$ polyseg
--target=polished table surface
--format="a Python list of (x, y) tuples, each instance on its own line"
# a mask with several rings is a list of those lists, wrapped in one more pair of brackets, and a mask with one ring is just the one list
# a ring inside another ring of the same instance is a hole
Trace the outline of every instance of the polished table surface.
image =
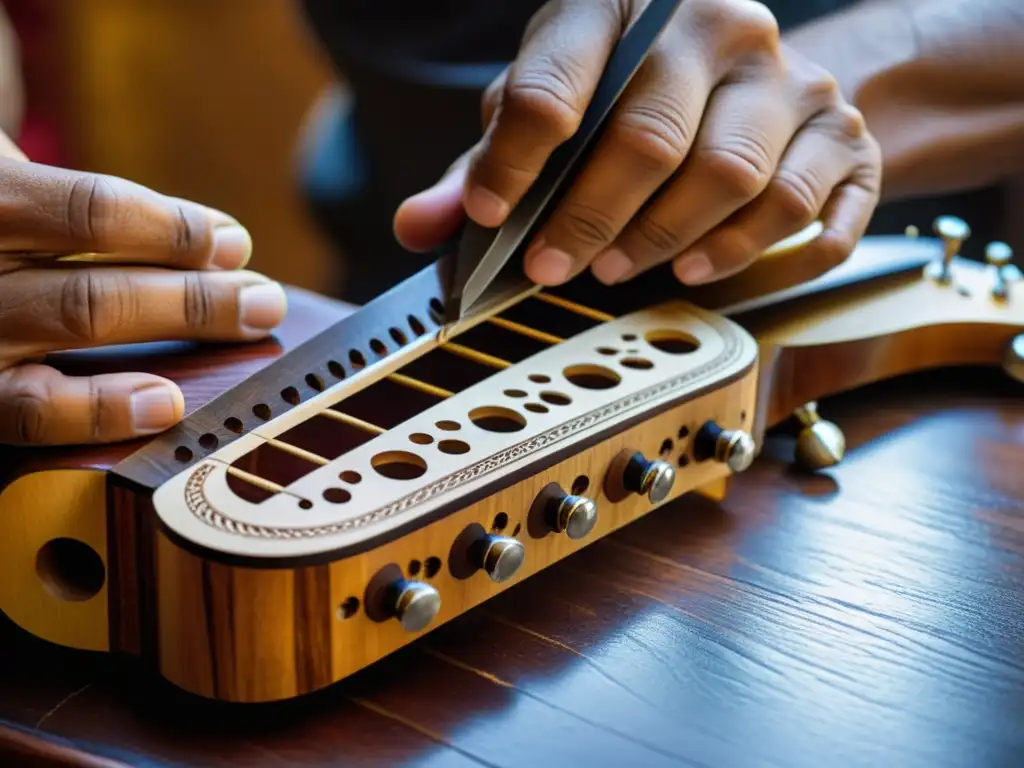
[[(142, 674), (129, 663), (46, 647), (5, 623), (0, 678), (1, 764), (104, 766), (523, 766), (995, 766), (1024, 765), (1024, 387), (994, 372), (970, 371), (927, 375), (869, 388), (822, 404), (823, 414), (842, 425), (850, 445), (844, 464), (817, 477), (790, 471), (791, 438), (774, 435), (756, 465), (736, 480), (725, 503), (686, 497), (591, 546), (348, 681), (303, 701), (258, 707), (217, 705), (192, 698)], [(30, 752), (39, 762), (17, 762)]]

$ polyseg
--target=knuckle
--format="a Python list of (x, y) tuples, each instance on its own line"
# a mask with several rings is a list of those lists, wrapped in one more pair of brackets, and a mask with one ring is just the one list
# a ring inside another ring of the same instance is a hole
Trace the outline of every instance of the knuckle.
[(546, 57), (529, 70), (517, 74), (506, 83), (503, 101), (505, 108), (535, 125), (558, 141), (565, 141), (574, 134), (582, 120), (580, 90), (576, 83), (580, 82), (584, 66), (570, 56)]
[(854, 239), (847, 234), (836, 230), (827, 230), (815, 240), (814, 246), (819, 263), (838, 265), (847, 259), (853, 251), (856, 245)]
[(175, 221), (173, 227), (171, 241), (169, 245), (172, 253), (179, 255), (190, 254), (203, 238), (202, 226), (197, 224), (193, 216), (188, 215), (184, 206), (180, 204), (175, 207)]
[(602, 246), (612, 241), (616, 233), (616, 226), (612, 217), (607, 213), (595, 207), (578, 203), (569, 203), (562, 213), (563, 224), (569, 236), (577, 242), (589, 246)]
[(867, 134), (867, 130), (866, 121), (861, 111), (852, 105), (848, 104), (843, 104), (836, 111), (837, 126), (842, 136), (848, 139), (856, 140), (864, 138)]
[(684, 161), (694, 133), (680, 104), (669, 97), (660, 97), (646, 103), (632, 106), (612, 125), (612, 139), (614, 143), (623, 147), (634, 161), (643, 167), (662, 173), (670, 173), (679, 167)]
[(637, 223), (637, 232), (643, 240), (650, 244), (656, 251), (664, 253), (675, 253), (682, 249), (682, 237), (680, 233), (655, 220), (652, 216), (643, 215)]
[(43, 394), (31, 388), (25, 388), (13, 395), (11, 404), (13, 415), (14, 438), (23, 445), (37, 445), (47, 442), (50, 421), (50, 406)]
[(814, 73), (804, 85), (805, 98), (813, 105), (826, 106), (839, 102), (841, 91), (838, 80), (830, 73), (822, 69)]
[(802, 173), (788, 170), (780, 170), (770, 185), (773, 199), (779, 215), (785, 223), (801, 227), (810, 224), (819, 213), (819, 190), (821, 186), (811, 170), (806, 170)]
[(768, 183), (772, 163), (761, 143), (754, 139), (737, 136), (731, 141), (718, 147), (708, 148), (700, 153), (700, 162), (720, 185), (733, 197), (748, 201), (759, 195)]
[(120, 203), (118, 194), (113, 185), (102, 176), (89, 174), (78, 177), (73, 181), (68, 189), (64, 210), (65, 226), (69, 236), (74, 239), (94, 241), (101, 245), (109, 234), (109, 223), (115, 220)]
[(184, 302), (183, 315), (187, 328), (194, 330), (205, 329), (213, 324), (215, 316), (216, 300), (213, 283), (205, 273), (189, 273), (184, 276), (184, 285), (183, 298)]
[(688, 5), (690, 17), (702, 34), (718, 40), (729, 49), (738, 52), (775, 51), (779, 48), (781, 36), (780, 27), (775, 16), (765, 4), (752, 0), (692, 0)]
[(108, 271), (101, 275), (94, 270), (84, 270), (70, 273), (63, 283), (59, 303), (60, 321), (72, 337), (87, 344), (100, 343), (118, 329), (130, 323), (135, 315), (134, 288), (127, 276), (115, 270)]

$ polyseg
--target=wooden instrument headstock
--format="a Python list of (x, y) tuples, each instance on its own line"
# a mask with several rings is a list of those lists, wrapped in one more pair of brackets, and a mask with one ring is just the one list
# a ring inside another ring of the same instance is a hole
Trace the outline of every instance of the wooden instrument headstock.
[(30, 453), (0, 492), (2, 540), (11, 542), (0, 569), (0, 607), (26, 630), (66, 646), (136, 654), (177, 685), (201, 695), (233, 701), (262, 701), (298, 696), (343, 678), (616, 529), (694, 490), (721, 496), (727, 479), (753, 461), (764, 432), (797, 413), (809, 430), (798, 457), (820, 468), (842, 458), (841, 433), (816, 417), (813, 402), (830, 394), (903, 373), (947, 365), (1000, 365), (1017, 376), (1022, 366), (1014, 340), (1024, 326), (1024, 289), (1002, 246), (993, 246), (987, 266), (961, 260), (944, 222), (938, 239), (907, 237), (866, 238), (847, 263), (825, 274), (772, 283), (800, 242), (776, 252), (742, 277), (705, 291), (688, 291), (656, 274), (624, 290), (577, 283), (556, 291), (529, 289), (456, 329), (444, 327), (440, 304), (443, 265), (434, 265), (262, 367), (192, 411), (179, 427), (145, 444), (103, 450)]

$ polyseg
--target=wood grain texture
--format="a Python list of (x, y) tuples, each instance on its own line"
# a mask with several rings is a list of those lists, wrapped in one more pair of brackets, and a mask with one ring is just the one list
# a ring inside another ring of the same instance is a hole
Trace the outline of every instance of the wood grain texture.
[(1024, 611), (1024, 480), (1024, 401), (1021, 387), (994, 372), (935, 372), (871, 387), (821, 404), (846, 431), (849, 449), (844, 463), (821, 476), (793, 475), (787, 466), (791, 439), (779, 431), (753, 468), (733, 480), (730, 496), (721, 505), (690, 496), (663, 508), (565, 560), (363, 673), (310, 699), (271, 707), (204, 704), (113, 658), (58, 650), (5, 627), (5, 662), (0, 668), (0, 715), (51, 736), (81, 739), (132, 753), (127, 764), (219, 766), (418, 766), (657, 765), (745, 766), (788, 765), (998, 766), (1016, 764), (1024, 745), (1018, 717), (1024, 706), (1022, 615)]

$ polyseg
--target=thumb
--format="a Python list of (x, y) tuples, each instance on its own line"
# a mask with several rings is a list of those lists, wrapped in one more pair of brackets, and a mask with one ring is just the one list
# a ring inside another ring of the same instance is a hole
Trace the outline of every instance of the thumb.
[(403, 247), (413, 252), (425, 252), (436, 248), (455, 235), (466, 218), (462, 200), (471, 149), (454, 162), (435, 185), (403, 201), (396, 212), (394, 219), (394, 234)]
[(184, 415), (185, 403), (179, 388), (169, 380), (146, 374), (108, 374), (89, 377), (70, 377), (47, 365), (23, 364), (0, 373), (0, 444), (41, 446), (100, 444), (118, 442), (163, 431), (175, 425)]

